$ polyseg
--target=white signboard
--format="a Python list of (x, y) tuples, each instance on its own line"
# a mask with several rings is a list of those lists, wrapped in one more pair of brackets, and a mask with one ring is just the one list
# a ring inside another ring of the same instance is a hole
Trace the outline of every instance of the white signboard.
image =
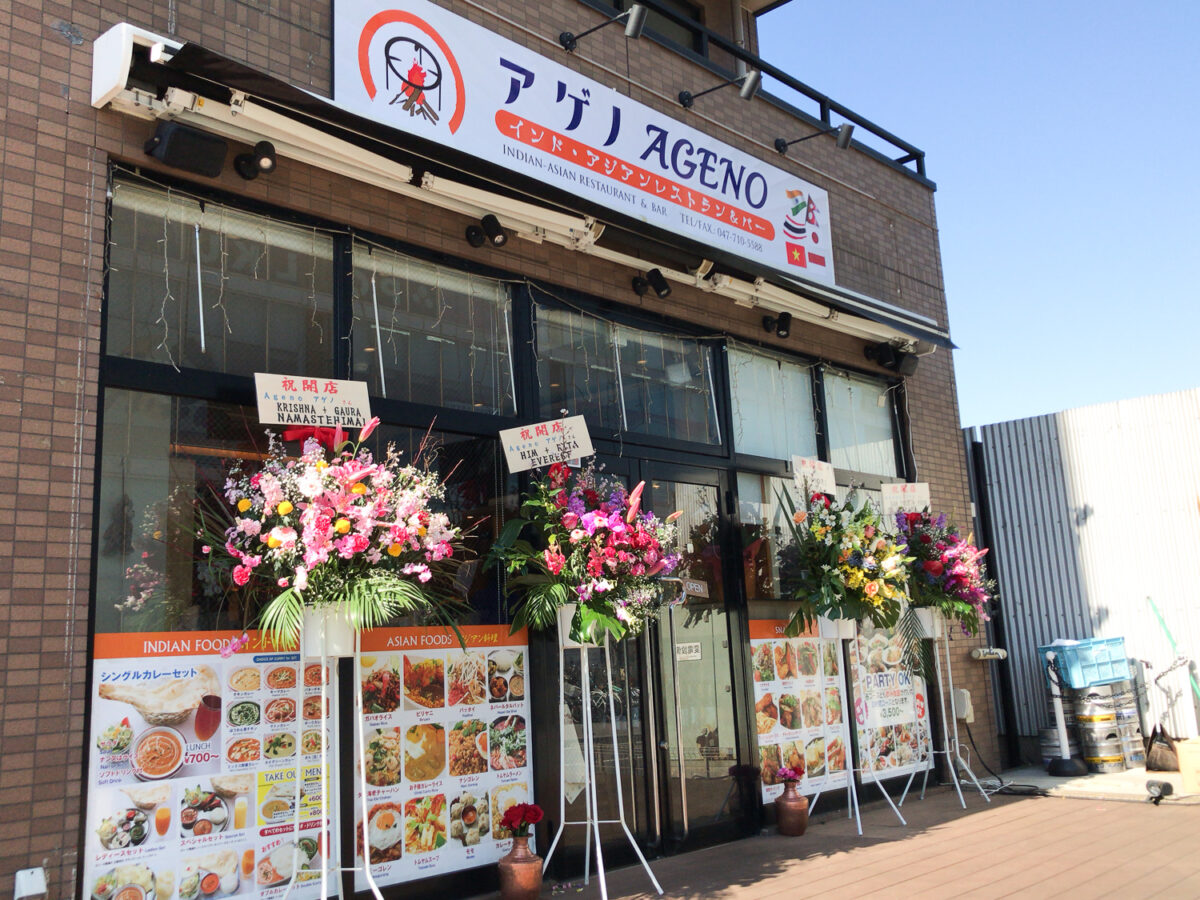
[(930, 492), (928, 483), (899, 483), (881, 485), (882, 503), (882, 515), (889, 520), (896, 512), (904, 511), (909, 512), (919, 512), (930, 507)]
[(836, 486), (833, 466), (829, 463), (814, 459), (797, 456), (793, 456), (792, 461), (795, 483), (802, 496), (803, 502), (807, 503), (809, 495), (814, 492), (834, 495), (836, 491)]
[(582, 415), (564, 418), (500, 431), (499, 436), (505, 453), (509, 471), (515, 473), (593, 455), (594, 453), (586, 423)]
[[(400, 7), (366, 0), (336, 0), (334, 7), (334, 102), (350, 112), (475, 156), (647, 223), (713, 246), (783, 273), (828, 285), (834, 284), (828, 193), (792, 174), (735, 149), (688, 125), (684, 109), (674, 119), (425, 0), (408, 0)], [(738, 101), (731, 94), (710, 98), (709, 116)]]
[(878, 779), (927, 770), (933, 765), (927, 688), (923, 678), (909, 669), (904, 659), (902, 639), (893, 631), (879, 629), (860, 622), (860, 634), (849, 644), (854, 699), (854, 711), (858, 740), (858, 768), (871, 773)]
[(821, 790), (844, 787), (848, 784), (847, 749), (850, 745), (849, 719), (846, 713), (846, 683), (839, 640), (822, 640), (813, 629), (791, 640), (784, 635), (786, 620), (753, 620), (749, 623), (756, 716), (756, 724), (763, 802), (771, 802), (783, 793), (783, 784), (777, 773), (783, 765), (802, 773), (799, 790), (807, 795)]
[(255, 384), (260, 424), (306, 426), (325, 428), (361, 428), (371, 417), (366, 382), (348, 381), (292, 375), (255, 373)]
[(702, 659), (702, 646), (700, 642), (683, 642), (675, 644), (676, 656), (676, 661), (693, 661)]

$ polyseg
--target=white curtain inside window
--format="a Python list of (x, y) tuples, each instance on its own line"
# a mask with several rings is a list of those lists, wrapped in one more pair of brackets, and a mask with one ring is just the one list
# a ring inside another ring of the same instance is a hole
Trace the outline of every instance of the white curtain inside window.
[(884, 476), (897, 476), (892, 406), (888, 385), (881, 381), (847, 373), (838, 373), (826, 370), (824, 380), (831, 462), (835, 468)]
[(731, 343), (728, 349), (735, 445), (737, 452), (790, 461), (793, 455), (816, 458), (817, 454), (817, 430), (813, 406), (813, 391), (810, 367), (767, 354), (746, 346)]

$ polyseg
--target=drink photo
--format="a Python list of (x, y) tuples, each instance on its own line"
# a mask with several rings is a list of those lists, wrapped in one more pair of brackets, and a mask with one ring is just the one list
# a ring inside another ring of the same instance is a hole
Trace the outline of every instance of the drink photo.
[(195, 734), (197, 741), (206, 742), (213, 736), (221, 722), (221, 697), (217, 695), (205, 695), (196, 711), (194, 723)]

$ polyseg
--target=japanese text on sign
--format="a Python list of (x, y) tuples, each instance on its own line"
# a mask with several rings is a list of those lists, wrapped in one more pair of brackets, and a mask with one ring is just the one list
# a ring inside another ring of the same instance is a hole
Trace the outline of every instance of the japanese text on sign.
[(515, 473), (593, 455), (593, 449), (585, 420), (581, 415), (500, 431), (499, 436), (504, 450), (509, 471)]
[(260, 424), (303, 426), (315, 428), (361, 428), (371, 417), (366, 382), (261, 373), (255, 373), (255, 384)]

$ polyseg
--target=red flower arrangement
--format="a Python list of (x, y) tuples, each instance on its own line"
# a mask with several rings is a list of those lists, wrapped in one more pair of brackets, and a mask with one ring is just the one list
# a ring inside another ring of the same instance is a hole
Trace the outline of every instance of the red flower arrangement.
[(969, 538), (964, 539), (943, 514), (935, 516), (927, 512), (900, 512), (895, 515), (900, 540), (905, 546), (905, 553), (917, 560), (909, 585), (912, 607), (938, 608), (945, 616), (959, 620), (965, 632), (972, 634), (978, 632), (980, 624), (989, 620), (987, 609), (996, 585), (987, 578), (982, 561), (988, 550), (976, 548)]
[(518, 803), (508, 808), (501, 817), (501, 824), (516, 837), (527, 837), (529, 833), (529, 828), (543, 820), (545, 814), (539, 805), (526, 803)]

